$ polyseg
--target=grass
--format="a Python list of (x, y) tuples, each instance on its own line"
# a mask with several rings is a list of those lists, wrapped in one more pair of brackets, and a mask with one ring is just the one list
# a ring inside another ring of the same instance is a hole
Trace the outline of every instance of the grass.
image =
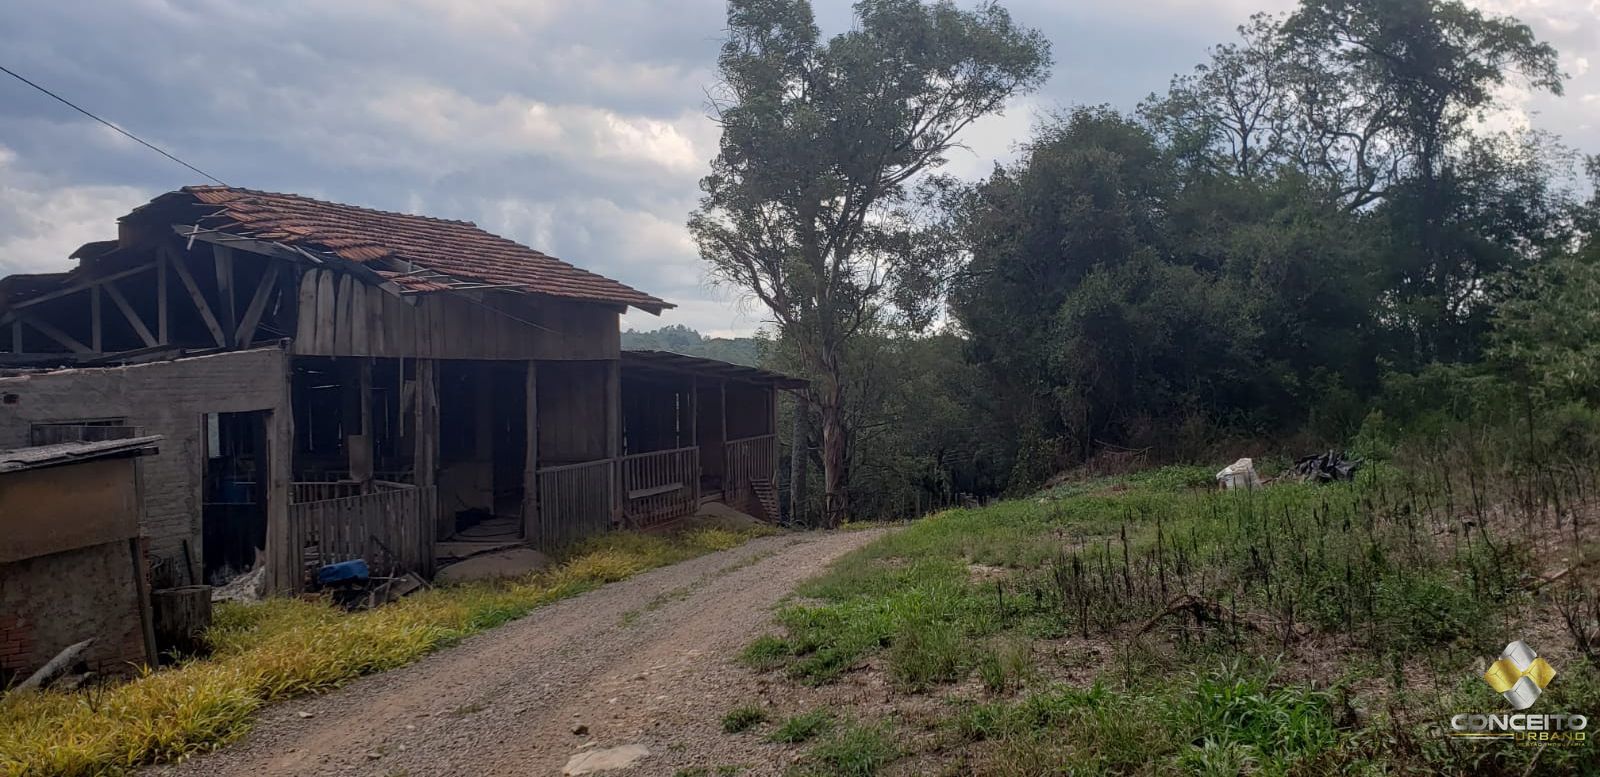
[(899, 749), (891, 729), (885, 725), (868, 725), (852, 722), (839, 727), (807, 753), (805, 762), (796, 769), (797, 774), (833, 777), (871, 777), (899, 756)]
[(751, 705), (745, 705), (735, 708), (726, 713), (722, 719), (722, 727), (725, 732), (731, 734), (744, 732), (766, 721), (768, 716), (767, 712), (759, 706)]
[(145, 673), (128, 682), (81, 692), (50, 692), (0, 697), (0, 775), (78, 775), (116, 773), (144, 764), (170, 761), (218, 747), (242, 735), (262, 706), (285, 699), (335, 689), (357, 677), (403, 666), (470, 635), (521, 617), (539, 606), (654, 568), (737, 545), (756, 533), (703, 527), (672, 536), (614, 533), (587, 540), (568, 550), (560, 566), (523, 579), (432, 589), (375, 610), (347, 614), (325, 602), (275, 599), (252, 605), (220, 605), (208, 636), (213, 655), (168, 669)]
[(819, 709), (791, 716), (772, 731), (768, 738), (772, 742), (784, 744), (796, 744), (803, 743), (831, 730), (834, 721), (832, 715), (825, 710)]
[[(1316, 486), (1285, 482), (1252, 492), (1218, 493), (1209, 486), (1212, 468), (1181, 467), (1065, 484), (1039, 497), (932, 515), (849, 554), (796, 592), (800, 599), (778, 610), (778, 629), (747, 644), (742, 660), (756, 669), (781, 671), (796, 682), (821, 686), (862, 667), (880, 667), (901, 694), (970, 694), (957, 684), (976, 676), (984, 696), (951, 716), (950, 735), (988, 774), (1129, 773), (1271, 774), (1344, 772), (1520, 774), (1533, 766), (1556, 773), (1577, 770), (1587, 748), (1466, 749), (1436, 733), (1453, 712), (1495, 710), (1499, 701), (1472, 668), (1530, 628), (1522, 619), (1549, 616), (1557, 609), (1532, 583), (1554, 560), (1583, 557), (1582, 508), (1600, 483), (1598, 472), (1498, 470), (1481, 461), (1436, 468), (1369, 467), (1357, 483)], [(1600, 706), (1600, 664), (1556, 629), (1542, 631), (1540, 651), (1562, 662), (1560, 711)]]

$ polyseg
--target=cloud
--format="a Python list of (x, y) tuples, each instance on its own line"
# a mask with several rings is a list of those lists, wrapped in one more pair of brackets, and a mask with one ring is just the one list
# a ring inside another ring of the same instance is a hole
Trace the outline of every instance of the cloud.
[(16, 154), (4, 146), (0, 146), (0, 275), (15, 273), (55, 272), (71, 268), (69, 253), (83, 243), (115, 237), (115, 224), (107, 219), (107, 213), (121, 214), (149, 199), (151, 193), (136, 187), (109, 185), (81, 185), (52, 183), (36, 176), (18, 173), (15, 169)]
[[(712, 288), (683, 226), (719, 138), (704, 106), (725, 24), (723, 0), (475, 0), (280, 0), (132, 0), (93, 6), (49, 0), (0, 2), (0, 48), (11, 66), (231, 183), (476, 222), (489, 229), (666, 298), (682, 306), (661, 319), (630, 313), (630, 324), (687, 323), (708, 332), (748, 332), (761, 325), (762, 315), (732, 292)], [(1039, 117), (1072, 105), (1108, 103), (1126, 110), (1205, 58), (1205, 47), (1228, 39), (1252, 11), (1289, 11), (1293, 0), (1149, 0), (1120, 4), (1003, 0), (1019, 23), (1039, 27), (1054, 44), (1056, 71), (1044, 88), (969, 128), (945, 171), (970, 179), (987, 174), (995, 160), (1010, 159)], [(82, 242), (114, 235), (114, 218), (159, 192), (198, 181), (194, 175), (8, 79), (0, 92), (0, 271), (67, 267), (66, 255)], [(1594, 119), (1600, 84), (1600, 0), (1472, 0), (1491, 11), (1516, 14), (1559, 49), (1572, 80), (1567, 98), (1508, 92), (1522, 117), (1589, 152), (1600, 151), (1600, 131)], [(826, 31), (842, 31), (850, 22), (849, 0), (816, 0), (818, 18)]]

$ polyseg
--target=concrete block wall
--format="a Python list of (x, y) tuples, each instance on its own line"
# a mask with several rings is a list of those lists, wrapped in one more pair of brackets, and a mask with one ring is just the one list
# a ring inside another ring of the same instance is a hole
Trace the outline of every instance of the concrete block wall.
[(0, 672), (24, 678), (68, 646), (93, 636), (96, 640), (84, 657), (89, 669), (103, 673), (127, 673), (146, 660), (131, 550), (125, 541), (116, 541), (0, 565)]
[[(158, 455), (139, 460), (143, 496), (142, 535), (149, 539), (150, 553), (181, 569), (184, 563), (182, 541), (188, 539), (193, 566), (202, 568), (201, 515), (205, 413), (272, 411), (280, 423), (289, 419), (287, 382), (289, 357), (281, 348), (263, 348), (132, 366), (59, 370), (0, 378), (0, 449), (27, 446), (32, 425), (118, 417), (150, 434), (164, 435)], [(269, 440), (281, 456), (292, 443), (279, 437)], [(286, 504), (286, 492), (275, 500)]]

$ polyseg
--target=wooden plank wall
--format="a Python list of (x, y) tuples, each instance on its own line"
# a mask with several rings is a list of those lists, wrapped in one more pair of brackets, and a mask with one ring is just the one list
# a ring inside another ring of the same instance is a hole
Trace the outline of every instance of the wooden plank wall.
[(541, 467), (592, 461), (610, 456), (607, 435), (610, 414), (607, 401), (609, 372), (607, 362), (542, 363), (537, 370), (538, 451)]
[(454, 293), (428, 293), (401, 298), (346, 274), (326, 269), (305, 269), (299, 278), (297, 328), (293, 352), (298, 355), (395, 357), (503, 360), (581, 360), (618, 358), (620, 346), (617, 311), (614, 307), (501, 292), (482, 292), (482, 302)]

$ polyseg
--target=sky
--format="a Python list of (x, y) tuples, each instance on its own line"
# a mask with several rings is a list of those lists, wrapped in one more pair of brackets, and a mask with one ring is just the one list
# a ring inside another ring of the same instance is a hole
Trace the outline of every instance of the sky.
[[(235, 186), (301, 194), (369, 207), (474, 221), (482, 227), (678, 304), (660, 317), (630, 310), (622, 325), (643, 330), (681, 323), (720, 336), (748, 334), (765, 323), (761, 310), (736, 292), (711, 285), (684, 225), (719, 139), (705, 104), (725, 23), (722, 0), (7, 0), (0, 4), (0, 63)], [(970, 128), (945, 171), (973, 180), (1010, 158), (1040, 118), (1075, 105), (1109, 104), (1126, 110), (1200, 61), (1254, 11), (1288, 11), (1291, 0), (1010, 0), (1014, 20), (1042, 31), (1052, 42), (1055, 65), (1047, 85)], [(115, 219), (160, 193), (205, 180), (0, 73), (0, 274), (65, 270), (77, 245), (115, 236)], [(1507, 88), (1508, 121), (1554, 132), (1583, 153), (1600, 153), (1600, 0), (1470, 0), (1487, 11), (1514, 15), (1558, 49), (1570, 80), (1563, 98)], [(852, 18), (847, 0), (813, 0), (824, 33), (845, 30)]]

